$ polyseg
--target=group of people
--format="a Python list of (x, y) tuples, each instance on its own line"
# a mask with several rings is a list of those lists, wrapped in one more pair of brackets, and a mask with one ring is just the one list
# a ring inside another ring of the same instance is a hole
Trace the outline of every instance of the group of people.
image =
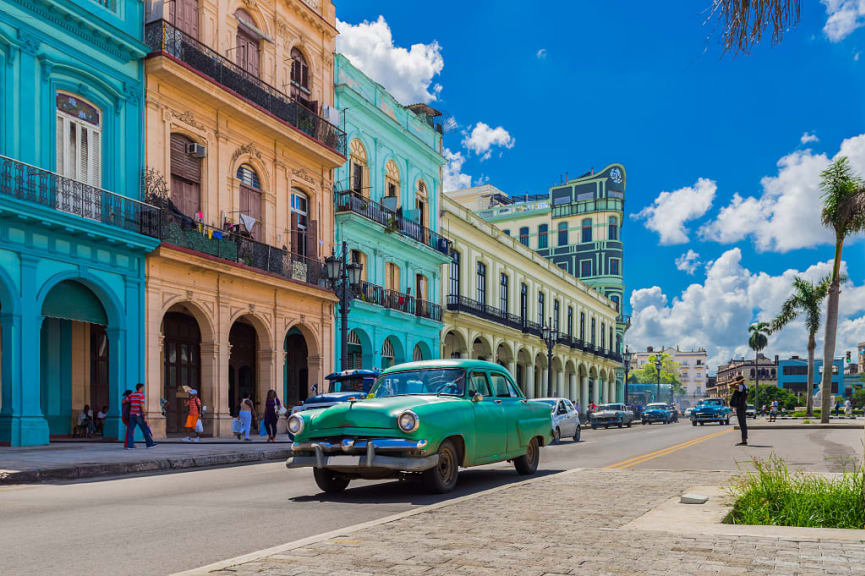
[[(286, 410), (277, 396), (276, 391), (271, 389), (267, 392), (262, 426), (267, 437), (267, 442), (275, 442), (277, 434), (277, 424), (280, 416), (285, 414)], [(249, 393), (243, 395), (240, 404), (237, 417), (232, 425), (232, 430), (238, 440), (251, 441), (249, 437), (251, 431), (255, 425), (255, 409)]]
[(104, 406), (98, 411), (95, 417), (89, 404), (84, 406), (77, 416), (76, 428), (77, 432), (84, 435), (89, 438), (95, 435), (99, 435), (103, 434), (105, 420), (107, 416), (108, 407)]

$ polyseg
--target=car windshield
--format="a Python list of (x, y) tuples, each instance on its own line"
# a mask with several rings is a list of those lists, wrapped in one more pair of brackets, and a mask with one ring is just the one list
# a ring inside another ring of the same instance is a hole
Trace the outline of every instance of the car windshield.
[(424, 369), (422, 370), (410, 370), (386, 374), (381, 376), (371, 390), (371, 396), (377, 398), (406, 395), (424, 395), (437, 394), (459, 396), (463, 396), (465, 389), (465, 371), (461, 369)]
[(668, 406), (667, 405), (662, 403), (652, 403), (654, 404), (650, 404), (646, 407), (649, 409), (664, 409)]
[(614, 411), (619, 410), (621, 409), (620, 405), (616, 404), (603, 404), (598, 407), (598, 411)]
[(363, 392), (364, 376), (353, 376), (351, 377), (345, 378), (338, 380), (333, 380), (330, 384), (331, 392), (345, 392), (354, 391)]

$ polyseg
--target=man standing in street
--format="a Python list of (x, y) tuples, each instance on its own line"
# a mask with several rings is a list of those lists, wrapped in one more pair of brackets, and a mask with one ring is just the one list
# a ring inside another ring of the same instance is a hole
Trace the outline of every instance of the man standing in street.
[(143, 434), (147, 449), (156, 446), (152, 438), (150, 430), (145, 418), (144, 411), (145, 398), (144, 393), (144, 384), (140, 383), (136, 387), (136, 392), (129, 395), (128, 403), (129, 405), (129, 424), (127, 428), (127, 436), (126, 449), (130, 449), (134, 448), (134, 435), (136, 427), (140, 428)]
[(743, 376), (737, 376), (730, 385), (735, 389), (730, 398), (730, 406), (736, 410), (736, 414), (741, 433), (741, 442), (736, 446), (747, 446), (747, 413), (746, 415), (748, 391)]

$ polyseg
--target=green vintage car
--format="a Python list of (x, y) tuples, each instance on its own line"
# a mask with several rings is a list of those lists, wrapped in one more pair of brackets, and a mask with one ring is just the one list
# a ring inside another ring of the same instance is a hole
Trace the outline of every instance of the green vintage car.
[(298, 412), (289, 417), (288, 428), (294, 436), (293, 455), (285, 462), (288, 468), (312, 467), (317, 485), (326, 492), (342, 492), (354, 478), (376, 479), (420, 475), (428, 490), (439, 493), (450, 491), (456, 485), (459, 468), (510, 460), (519, 474), (533, 474), (539, 465), (539, 448), (551, 441), (552, 429), (549, 406), (526, 400), (505, 368), (493, 363), (473, 360), (437, 360), (401, 364), (383, 372), (366, 398), (339, 404), (319, 411)]

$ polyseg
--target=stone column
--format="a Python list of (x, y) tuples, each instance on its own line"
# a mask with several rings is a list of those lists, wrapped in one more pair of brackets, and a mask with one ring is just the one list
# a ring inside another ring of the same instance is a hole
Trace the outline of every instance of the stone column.
[(524, 371), (526, 383), (525, 384), (525, 389), (524, 391), (526, 398), (531, 399), (535, 397), (534, 393), (535, 377), (535, 367), (531, 365), (527, 365)]
[(579, 397), (579, 392), (577, 388), (576, 375), (575, 373), (568, 373), (568, 381), (569, 399), (573, 400), (577, 400)]
[(562, 397), (566, 396), (565, 392), (564, 383), (564, 371), (559, 371), (556, 375), (556, 394), (558, 397)]
[(513, 360), (506, 362), (506, 367), (512, 376), (516, 379), (516, 364)]
[(275, 354), (272, 348), (257, 350), (258, 377), (255, 404), (256, 410), (259, 417), (263, 417), (267, 393), (271, 389), (275, 389), (274, 380), (275, 382)]
[[(122, 439), (126, 431), (121, 419), (121, 399), (126, 373), (125, 358), (128, 352), (126, 348), (126, 334), (125, 330), (108, 326), (106, 331), (108, 339), (109, 355), (109, 410), (104, 426), (104, 437), (109, 438)], [(149, 422), (152, 416), (149, 412), (154, 396), (158, 407), (161, 390), (157, 388), (150, 390), (145, 383), (145, 395), (147, 402), (145, 408)], [(128, 388), (134, 391), (138, 382), (130, 382)], [(164, 420), (160, 411), (153, 414), (154, 417)], [(136, 431), (136, 439), (140, 435), (140, 431)], [(164, 429), (164, 422), (161, 427)]]
[(587, 407), (590, 401), (589, 394), (589, 381), (588, 376), (583, 376), (580, 386), (581, 390), (579, 399), (581, 404), (581, 408), (584, 415), (586, 413)]
[(203, 423), (205, 427), (205, 433), (209, 433), (216, 437), (231, 436), (231, 428), (230, 401), (228, 393), (228, 384), (227, 371), (224, 379), (218, 378), (220, 357), (220, 346), (215, 341), (200, 343), (200, 376), (201, 388), (200, 392), (202, 404), (207, 407)]
[(550, 369), (549, 367), (545, 367), (541, 369), (540, 381), (541, 380), (539, 387), (541, 391), (538, 397), (543, 397), (547, 396), (552, 392), (548, 390), (548, 372)]
[(596, 379), (592, 382), (593, 386), (593, 400), (596, 404), (600, 404), (601, 397), (600, 396), (600, 379)]

